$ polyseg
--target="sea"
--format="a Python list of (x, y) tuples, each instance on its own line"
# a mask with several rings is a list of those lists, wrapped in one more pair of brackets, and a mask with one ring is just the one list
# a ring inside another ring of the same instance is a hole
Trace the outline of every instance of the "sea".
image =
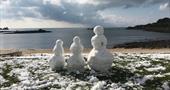
[[(93, 30), (91, 30), (84, 28), (44, 28), (44, 30), (53, 31), (49, 33), (41, 33), (23, 34), (4, 34), (0, 33), (0, 48), (3, 49), (44, 49), (52, 49), (55, 44), (57, 39), (59, 39), (63, 40), (64, 44), (63, 43), (64, 48), (69, 48), (72, 42), (73, 37), (75, 36), (79, 36), (84, 47), (87, 48), (92, 48), (91, 41), (92, 36), (94, 36)], [(112, 28), (108, 29), (105, 29), (104, 35), (105, 35), (108, 41), (107, 48), (112, 48), (114, 45), (121, 44), (129, 42), (136, 42), (152, 40), (165, 40), (170, 39), (170, 33), (165, 33), (151, 32), (139, 30), (128, 30), (124, 28)], [(14, 28), (11, 30), (37, 30), (37, 28)]]

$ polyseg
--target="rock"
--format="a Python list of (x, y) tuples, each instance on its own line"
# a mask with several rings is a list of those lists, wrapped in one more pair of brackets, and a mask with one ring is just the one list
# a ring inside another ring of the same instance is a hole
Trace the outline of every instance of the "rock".
[(56, 71), (57, 70), (62, 70), (63, 69), (65, 64), (64, 55), (63, 42), (62, 40), (58, 40), (57, 39), (56, 44), (53, 49), (54, 55), (55, 56), (52, 56), (49, 60), (49, 64), (52, 70)]
[(84, 58), (82, 54), (83, 50), (83, 44), (82, 46), (81, 41), (79, 37), (77, 36), (76, 35), (73, 39), (73, 42), (70, 47), (70, 50), (72, 54), (71, 56), (67, 61), (67, 67), (69, 71), (74, 72), (80, 71), (80, 72), (84, 71), (85, 68), (84, 68), (86, 64), (85, 65), (85, 61)]
[(91, 51), (88, 56), (88, 61), (87, 59), (90, 68), (96, 71), (103, 72), (107, 72), (111, 67), (113, 60), (113, 55), (106, 49), (107, 41), (106, 37), (104, 35), (104, 28), (101, 26), (96, 26), (94, 29), (95, 36), (92, 37), (91, 41), (93, 48)]

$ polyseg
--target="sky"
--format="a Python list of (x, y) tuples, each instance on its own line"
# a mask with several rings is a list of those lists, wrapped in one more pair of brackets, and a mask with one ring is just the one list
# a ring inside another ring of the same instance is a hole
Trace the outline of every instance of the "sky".
[(0, 0), (0, 27), (21, 28), (62, 28), (83, 27), (93, 27), (97, 25), (101, 25), (105, 27), (123, 27), (132, 26), (140, 24), (145, 24), (154, 22), (161, 18), (168, 17), (170, 17), (170, 0)]

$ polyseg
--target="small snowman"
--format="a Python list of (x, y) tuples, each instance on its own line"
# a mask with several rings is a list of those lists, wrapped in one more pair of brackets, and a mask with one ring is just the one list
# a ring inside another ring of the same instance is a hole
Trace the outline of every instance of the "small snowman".
[(56, 44), (53, 49), (54, 54), (49, 60), (49, 64), (52, 70), (55, 71), (62, 70), (63, 69), (65, 64), (64, 55), (63, 42), (62, 40), (58, 40), (57, 39)]
[(94, 31), (95, 34), (96, 35), (92, 37), (91, 41), (93, 48), (89, 54), (88, 57), (88, 63), (90, 68), (96, 71), (103, 72), (107, 72), (111, 67), (113, 60), (113, 55), (106, 49), (107, 41), (106, 37), (104, 35), (104, 28), (101, 26), (96, 26), (93, 31)]
[(84, 68), (85, 66), (85, 62), (84, 58), (82, 54), (83, 48), (83, 44), (82, 46), (81, 41), (79, 37), (77, 36), (76, 35), (73, 39), (73, 42), (70, 47), (70, 50), (72, 54), (71, 56), (67, 61), (67, 67), (70, 72), (75, 72), (80, 71), (78, 72), (82, 72), (86, 69)]

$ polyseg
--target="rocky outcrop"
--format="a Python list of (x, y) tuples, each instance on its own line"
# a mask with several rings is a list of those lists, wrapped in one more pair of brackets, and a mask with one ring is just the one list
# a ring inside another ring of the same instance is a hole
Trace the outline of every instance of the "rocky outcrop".
[(154, 23), (150, 23), (145, 25), (137, 25), (133, 27), (127, 27), (127, 29), (133, 29), (144, 30), (148, 31), (161, 32), (166, 32), (170, 33), (170, 18), (162, 18), (164, 19), (159, 19), (158, 21)]

